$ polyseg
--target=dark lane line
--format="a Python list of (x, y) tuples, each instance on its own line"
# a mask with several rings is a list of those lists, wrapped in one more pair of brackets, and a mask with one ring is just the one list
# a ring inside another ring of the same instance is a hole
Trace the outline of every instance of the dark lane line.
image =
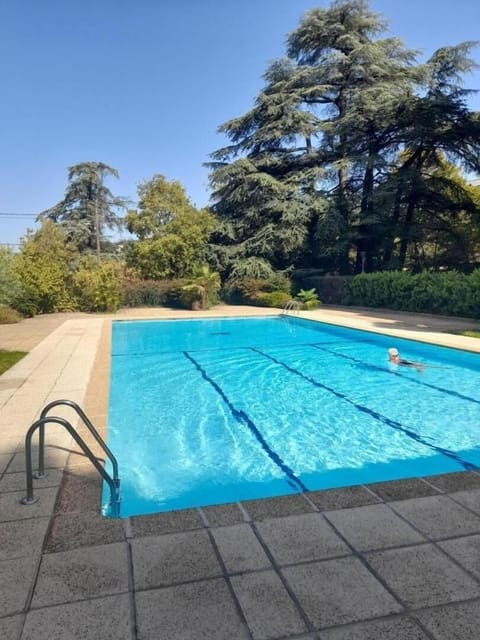
[[(339, 353), (326, 349), (317, 343), (313, 343), (308, 345), (316, 349), (332, 355), (340, 357), (351, 361), (362, 366), (364, 368), (372, 370), (386, 372), (391, 374), (418, 384), (441, 392), (457, 398), (478, 404), (480, 404), (480, 400), (467, 396), (455, 391), (424, 382), (424, 381), (406, 376), (397, 371), (393, 371), (384, 367), (364, 362), (350, 355)], [(424, 366), (428, 369), (428, 363)]]
[(253, 351), (266, 358), (283, 367), (290, 372), (299, 376), (311, 384), (317, 387), (328, 391), (337, 397), (347, 402), (358, 410), (370, 416), (392, 428), (403, 433), (415, 441), (429, 448), (450, 458), (468, 470), (478, 470), (477, 466), (461, 458), (454, 452), (431, 443), (426, 440), (400, 423), (385, 416), (363, 405), (358, 404), (344, 394), (306, 375), (274, 357), (255, 348), (252, 348)]
[(197, 361), (187, 352), (183, 350), (183, 355), (195, 366), (205, 380), (211, 384), (229, 408), (233, 416), (238, 420), (243, 422), (250, 430), (268, 456), (283, 472), (288, 478), (288, 483), (295, 489), (303, 492), (309, 490), (303, 483), (280, 457), (276, 452), (272, 450), (257, 427), (244, 411), (236, 409), (220, 386), (211, 378)]

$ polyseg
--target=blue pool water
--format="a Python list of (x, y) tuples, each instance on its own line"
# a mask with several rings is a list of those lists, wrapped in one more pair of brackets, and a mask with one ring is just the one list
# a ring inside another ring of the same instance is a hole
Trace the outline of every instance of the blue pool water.
[[(108, 443), (119, 462), (122, 498), (121, 515), (126, 516), (365, 483), (470, 469), (480, 465), (480, 355), (289, 317), (281, 316), (272, 318), (113, 322), (113, 331)], [(388, 364), (386, 350), (396, 345), (402, 357), (427, 363), (424, 372)]]

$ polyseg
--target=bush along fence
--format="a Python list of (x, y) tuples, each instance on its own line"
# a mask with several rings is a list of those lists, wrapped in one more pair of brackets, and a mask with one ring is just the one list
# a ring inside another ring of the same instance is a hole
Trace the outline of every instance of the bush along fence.
[(358, 306), (465, 317), (480, 318), (480, 268), (468, 275), (454, 271), (439, 273), (422, 272), (414, 275), (404, 272), (381, 272), (351, 276), (324, 276), (300, 272), (296, 273), (294, 279), (297, 287), (315, 288), (321, 303), (351, 306)]

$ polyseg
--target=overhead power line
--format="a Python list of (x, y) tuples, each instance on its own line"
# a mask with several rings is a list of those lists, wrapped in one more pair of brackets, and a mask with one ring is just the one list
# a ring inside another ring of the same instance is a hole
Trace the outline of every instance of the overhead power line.
[(16, 212), (6, 212), (0, 211), (0, 216), (5, 217), (3, 216), (14, 217), (30, 217), (28, 218), (36, 217), (40, 214), (36, 213), (32, 213)]

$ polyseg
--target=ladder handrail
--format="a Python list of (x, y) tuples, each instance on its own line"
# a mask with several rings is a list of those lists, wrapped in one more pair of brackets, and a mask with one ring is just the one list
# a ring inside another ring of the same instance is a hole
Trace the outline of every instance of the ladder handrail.
[(34, 497), (33, 484), (32, 456), (31, 445), (33, 434), (39, 428), (44, 428), (45, 424), (52, 422), (61, 425), (67, 430), (77, 443), (109, 486), (110, 490), (112, 513), (113, 517), (118, 517), (119, 513), (120, 491), (119, 493), (120, 482), (118, 478), (112, 478), (99, 462), (91, 450), (74, 428), (66, 419), (52, 416), (46, 416), (35, 421), (28, 430), (25, 439), (26, 473), (27, 477), (26, 482), (27, 495), (21, 499), (21, 504), (28, 505), (34, 503), (39, 499)]
[(282, 314), (288, 314), (288, 311), (299, 312), (301, 307), (301, 303), (297, 300), (293, 298), (285, 303)]
[[(77, 403), (73, 401), (64, 399), (60, 399), (51, 402), (45, 406), (40, 415), (40, 419), (45, 418), (50, 410), (56, 406), (63, 405), (68, 406), (75, 410), (85, 425), (92, 434), (105, 453), (111, 461), (114, 480), (118, 480), (118, 465), (117, 460), (85, 413)], [(44, 434), (44, 425), (41, 425), (39, 433), (39, 451), (38, 472), (37, 477), (42, 477), (45, 475), (44, 460), (44, 447), (45, 443)]]

